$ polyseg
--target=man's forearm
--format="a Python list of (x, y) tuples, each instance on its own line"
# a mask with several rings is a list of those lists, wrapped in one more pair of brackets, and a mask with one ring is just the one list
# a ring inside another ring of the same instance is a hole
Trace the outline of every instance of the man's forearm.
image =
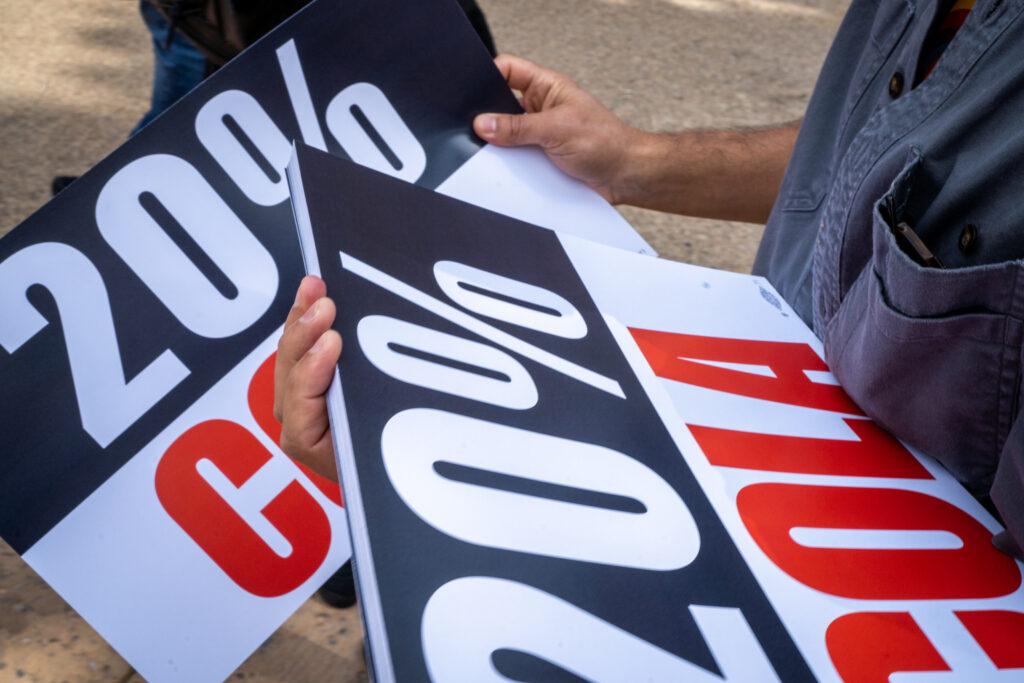
[(670, 134), (638, 132), (630, 144), (620, 177), (616, 181), (612, 198), (615, 202), (691, 216), (758, 223), (765, 223), (777, 194), (798, 133), (799, 122), (771, 128), (728, 131), (691, 131)]

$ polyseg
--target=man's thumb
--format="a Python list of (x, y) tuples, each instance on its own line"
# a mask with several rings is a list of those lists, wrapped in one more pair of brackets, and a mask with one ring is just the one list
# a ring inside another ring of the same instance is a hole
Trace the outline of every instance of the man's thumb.
[(517, 115), (495, 114), (481, 114), (475, 118), (473, 125), (477, 135), (487, 142), (502, 146), (518, 146), (536, 144), (541, 144), (537, 129), (537, 114), (521, 114)]

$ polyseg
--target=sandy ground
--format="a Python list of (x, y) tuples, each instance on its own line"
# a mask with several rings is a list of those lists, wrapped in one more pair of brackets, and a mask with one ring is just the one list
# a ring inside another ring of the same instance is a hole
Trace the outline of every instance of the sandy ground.
[[(500, 49), (525, 56), (568, 73), (633, 124), (655, 130), (763, 125), (796, 119), (802, 114), (821, 62), (848, 0), (479, 0), (488, 15)], [(0, 5), (0, 236), (46, 201), (52, 176), (80, 174), (116, 147), (146, 109), (152, 62), (148, 38), (133, 0), (1, 0)], [(132, 669), (31, 572), (12, 551), (0, 541), (0, 681), (138, 681)], [(356, 610), (335, 611), (312, 599), (235, 673), (237, 679), (272, 682), (365, 680), (359, 651), (362, 634)], [(684, 218), (626, 208), (624, 214), (665, 257), (731, 270), (749, 271), (762, 227)]]

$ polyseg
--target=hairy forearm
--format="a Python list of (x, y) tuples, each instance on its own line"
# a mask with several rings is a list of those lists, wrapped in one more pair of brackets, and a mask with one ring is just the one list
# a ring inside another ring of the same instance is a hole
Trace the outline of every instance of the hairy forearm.
[(769, 128), (723, 131), (690, 131), (669, 134), (635, 131), (629, 141), (626, 157), (612, 191), (613, 202), (691, 216), (758, 223), (765, 223), (779, 190), (783, 175), (794, 145), (799, 126), (797, 122)]

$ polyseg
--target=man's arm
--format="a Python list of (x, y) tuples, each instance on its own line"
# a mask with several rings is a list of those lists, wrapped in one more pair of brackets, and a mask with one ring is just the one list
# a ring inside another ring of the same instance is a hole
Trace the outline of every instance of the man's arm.
[(798, 122), (771, 128), (728, 131), (692, 131), (670, 134), (647, 133), (629, 126), (567, 77), (520, 58), (502, 55), (495, 62), (512, 88), (521, 92), (526, 115), (479, 115), (473, 125), (479, 137), (501, 146), (538, 145), (565, 172), (583, 181), (612, 202), (700, 217), (763, 223), (771, 210), (796, 139)]
[(698, 217), (759, 223), (765, 223), (777, 196), (784, 172), (794, 145), (799, 123), (773, 128), (727, 131), (692, 131), (670, 134), (641, 133), (628, 155), (620, 176), (616, 202), (662, 211)]

